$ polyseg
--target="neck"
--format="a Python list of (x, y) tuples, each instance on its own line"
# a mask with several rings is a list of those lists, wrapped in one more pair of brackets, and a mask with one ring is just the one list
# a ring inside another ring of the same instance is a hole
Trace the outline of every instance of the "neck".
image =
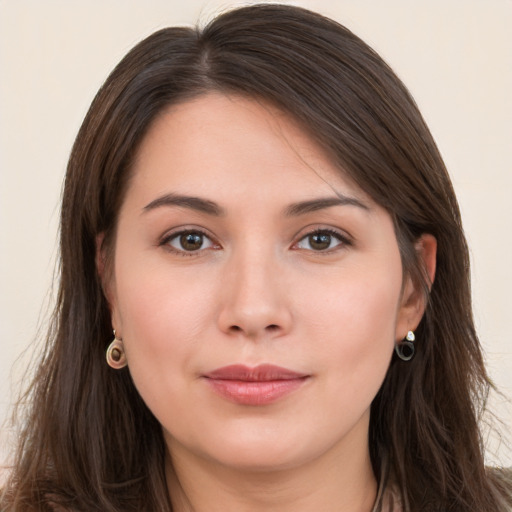
[(364, 447), (351, 445), (336, 448), (316, 459), (299, 464), (293, 467), (270, 470), (225, 467), (215, 462), (197, 457), (178, 445), (173, 445), (167, 464), (167, 480), (174, 512), (304, 512), (314, 510), (325, 512), (371, 512), (377, 493), (377, 483), (372, 470), (367, 439), (365, 439)]

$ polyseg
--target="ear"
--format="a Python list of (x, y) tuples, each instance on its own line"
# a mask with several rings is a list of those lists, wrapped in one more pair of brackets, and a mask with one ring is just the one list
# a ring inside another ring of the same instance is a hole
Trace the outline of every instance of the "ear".
[(437, 242), (436, 238), (430, 234), (423, 234), (415, 244), (415, 248), (419, 261), (423, 268), (424, 283), (414, 283), (410, 276), (407, 277), (403, 289), (397, 321), (395, 337), (397, 341), (404, 339), (409, 330), (414, 331), (419, 324), (424, 314), (426, 306), (426, 298), (424, 294), (424, 289), (422, 285), (426, 284), (429, 290), (430, 290), (435, 278), (436, 268)]
[(112, 325), (120, 338), (120, 323), (117, 317), (116, 299), (114, 278), (111, 264), (109, 264), (104, 243), (105, 236), (103, 232), (96, 236), (96, 248), (95, 261), (96, 267), (104, 295), (107, 301), (111, 315), (111, 319)]

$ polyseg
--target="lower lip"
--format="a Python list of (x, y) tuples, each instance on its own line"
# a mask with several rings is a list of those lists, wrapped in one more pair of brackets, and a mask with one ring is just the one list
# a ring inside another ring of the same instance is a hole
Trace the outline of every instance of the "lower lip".
[(301, 378), (281, 380), (263, 381), (250, 381), (228, 380), (209, 378), (207, 380), (214, 391), (228, 400), (237, 404), (259, 406), (273, 403), (290, 394), (302, 386), (308, 378)]

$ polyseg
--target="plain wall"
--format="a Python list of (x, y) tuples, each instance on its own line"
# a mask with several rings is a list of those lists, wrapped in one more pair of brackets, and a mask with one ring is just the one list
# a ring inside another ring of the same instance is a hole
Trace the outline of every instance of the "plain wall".
[[(14, 390), (19, 389), (24, 369), (36, 346), (36, 330), (44, 331), (50, 299), (48, 294), (57, 250), (57, 228), (61, 185), (71, 145), (93, 96), (114, 65), (138, 41), (158, 28), (178, 24), (193, 24), (241, 2), (195, 0), (179, 1), (137, 0), (0, 0), (0, 424), (7, 416)], [(350, 0), (292, 2), (316, 10), (342, 22), (380, 52), (409, 87), (430, 126), (451, 173), (460, 202), (472, 254), (475, 314), (491, 375), (504, 392), (512, 396), (512, 350), (508, 316), (512, 314), (512, 174), (510, 164), (512, 133), (512, 0), (388, 0), (384, 1)], [(512, 417), (502, 400), (494, 402), (509, 431)], [(0, 465), (10, 448), (2, 447)]]

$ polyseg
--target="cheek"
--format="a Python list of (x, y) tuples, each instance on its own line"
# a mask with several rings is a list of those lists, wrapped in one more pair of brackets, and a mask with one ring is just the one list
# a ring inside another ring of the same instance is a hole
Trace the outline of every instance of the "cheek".
[(401, 289), (401, 266), (390, 267), (389, 272), (365, 269), (362, 273), (354, 272), (338, 281), (338, 286), (332, 285), (318, 292), (320, 296), (314, 297), (310, 290), (308, 301), (302, 304), (303, 316), (309, 320), (304, 324), (308, 332), (306, 339), (314, 340), (316, 349), (313, 355), (320, 373), (327, 376), (326, 384), (332, 392), (330, 394), (336, 401), (344, 397), (345, 406), (350, 404), (369, 405), (380, 387), (388, 368), (395, 343), (395, 328)]
[(184, 373), (193, 373), (194, 358), (203, 350), (200, 334), (211, 321), (211, 302), (207, 299), (213, 295), (205, 281), (198, 279), (188, 279), (179, 273), (172, 273), (167, 269), (162, 269), (159, 264), (138, 266), (136, 261), (126, 259), (119, 262), (116, 273), (116, 288), (118, 311), (121, 324), (120, 330), (125, 346), (130, 372), (140, 393), (150, 408), (153, 401), (159, 400), (159, 390), (170, 390), (183, 391), (184, 381), (178, 377)]
[(315, 329), (321, 331), (336, 332), (340, 340), (361, 346), (363, 340), (370, 342), (373, 337), (376, 342), (380, 339), (388, 339), (392, 344), (394, 337), (394, 330), (398, 312), (401, 288), (401, 267), (384, 269), (365, 267), (350, 270), (321, 280), (321, 286), (316, 286), (312, 283), (298, 295), (305, 298), (301, 301), (302, 316), (309, 318), (308, 323)]

